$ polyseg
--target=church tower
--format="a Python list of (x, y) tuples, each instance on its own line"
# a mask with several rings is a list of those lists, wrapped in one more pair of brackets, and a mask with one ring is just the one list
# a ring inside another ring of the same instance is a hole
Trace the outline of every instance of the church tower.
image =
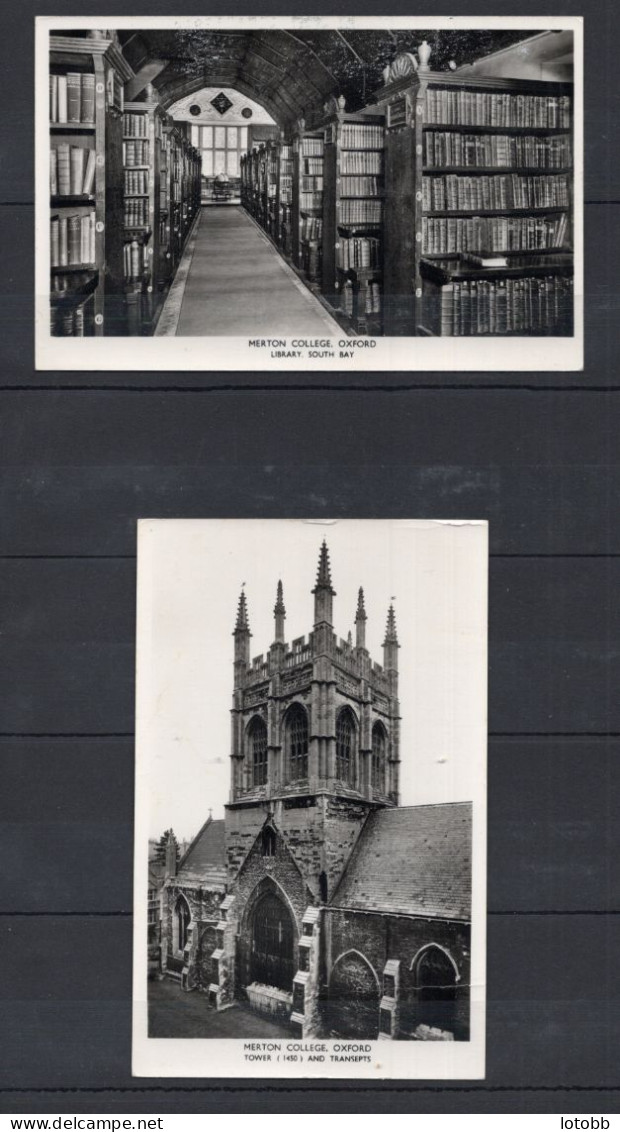
[(334, 630), (334, 590), (328, 548), (325, 540), (320, 548), (315, 586), (313, 626), (309, 635), (286, 642), (285, 590), (282, 581), (276, 582), (273, 639), (265, 653), (250, 659), (250, 623), (245, 591), (241, 592), (234, 631), (234, 685), (233, 690), (230, 800), (225, 812), (229, 879), (233, 881), (259, 835), (282, 839), (301, 873), (312, 900), (322, 904), (335, 888), (367, 816), (377, 808), (399, 805), (399, 771), (398, 643), (394, 607), (389, 607), (382, 665), (372, 661), (366, 646), (367, 615), (363, 590), (359, 590), (354, 619), (355, 638), (339, 639)]

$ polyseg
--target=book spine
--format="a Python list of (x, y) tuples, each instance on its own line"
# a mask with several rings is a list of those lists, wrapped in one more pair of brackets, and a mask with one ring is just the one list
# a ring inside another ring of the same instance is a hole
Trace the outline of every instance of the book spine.
[(88, 157), (86, 162), (86, 166), (83, 179), (82, 190), (83, 195), (92, 195), (94, 190), (96, 163), (96, 153), (94, 149), (88, 150)]
[(71, 190), (70, 160), (69, 145), (64, 143), (57, 146), (57, 173), (58, 195), (69, 195)]
[(59, 218), (59, 261), (58, 266), (67, 266), (69, 262), (68, 253), (68, 221), (66, 216)]
[(67, 123), (67, 75), (58, 75), (58, 122), (62, 124)]
[(72, 146), (70, 150), (70, 191), (71, 195), (81, 195), (84, 179), (84, 148), (81, 146)]
[(66, 76), (67, 100), (67, 123), (81, 123), (81, 74), (69, 72)]
[(87, 124), (94, 123), (95, 117), (95, 78), (94, 74), (84, 72), (81, 76), (81, 122)]
[(59, 216), (52, 216), (50, 226), (50, 263), (51, 267), (60, 267), (59, 229)]
[(58, 169), (57, 150), (53, 147), (50, 151), (50, 194), (54, 196), (58, 195)]
[(78, 215), (71, 215), (68, 218), (68, 261), (69, 265), (76, 265), (81, 263), (81, 217)]
[(50, 90), (50, 122), (55, 123), (58, 121), (58, 76), (54, 74), (50, 74), (49, 78)]

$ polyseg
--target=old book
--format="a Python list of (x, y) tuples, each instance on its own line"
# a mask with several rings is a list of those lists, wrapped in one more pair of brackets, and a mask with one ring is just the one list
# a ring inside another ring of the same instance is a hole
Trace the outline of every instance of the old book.
[(50, 151), (50, 194), (55, 197), (58, 193), (58, 174), (57, 151), (54, 147)]
[(85, 151), (82, 146), (71, 146), (70, 151), (70, 191), (71, 195), (81, 195), (84, 179), (84, 159)]
[(68, 255), (68, 224), (67, 217), (61, 217), (59, 219), (59, 261), (58, 266), (67, 266), (69, 262)]
[(50, 122), (54, 123), (58, 121), (58, 76), (53, 74), (49, 75), (50, 99)]
[(81, 219), (80, 215), (72, 215), (68, 217), (68, 263), (71, 265), (76, 265), (81, 263)]
[(80, 73), (68, 72), (66, 76), (67, 98), (67, 123), (81, 123), (81, 77)]
[(81, 75), (81, 119), (82, 123), (93, 123), (95, 119), (95, 76), (91, 73), (85, 73)]
[(58, 75), (58, 112), (57, 121), (60, 123), (67, 123), (67, 75)]
[(83, 178), (82, 193), (86, 195), (92, 195), (94, 190), (96, 163), (96, 153), (94, 149), (89, 149)]
[(59, 195), (69, 195), (71, 190), (70, 159), (69, 151), (71, 150), (67, 143), (61, 143), (57, 148), (57, 189)]
[(59, 233), (59, 217), (56, 215), (51, 217), (50, 228), (50, 263), (51, 267), (56, 267), (60, 266)]

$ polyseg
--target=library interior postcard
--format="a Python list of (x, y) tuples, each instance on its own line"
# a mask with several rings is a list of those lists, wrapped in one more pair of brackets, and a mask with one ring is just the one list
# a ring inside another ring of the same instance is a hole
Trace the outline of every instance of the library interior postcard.
[(138, 577), (133, 1049), (133, 1076), (405, 1079), (481, 1079), (485, 1075), (486, 726), (488, 526), (483, 521), (379, 520), (144, 520), (138, 524)]
[(36, 20), (36, 366), (41, 370), (338, 371), (574, 371), (583, 368), (583, 21), (581, 17), (38, 17)]

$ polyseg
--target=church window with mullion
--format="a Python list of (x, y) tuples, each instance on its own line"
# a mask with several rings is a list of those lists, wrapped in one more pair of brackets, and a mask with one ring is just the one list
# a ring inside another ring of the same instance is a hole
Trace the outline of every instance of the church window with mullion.
[(287, 715), (286, 724), (288, 755), (288, 776), (291, 781), (307, 778), (308, 772), (308, 721), (306, 711), (299, 705), (293, 705)]
[(339, 713), (336, 723), (336, 777), (347, 784), (353, 786), (355, 785), (355, 751), (354, 747), (355, 733), (355, 728), (352, 716), (349, 710), (345, 708)]
[(371, 784), (373, 789), (381, 793), (385, 793), (385, 767), (386, 745), (386, 733), (381, 723), (377, 723), (373, 726), (372, 733), (372, 751), (371, 774)]
[(251, 766), (252, 784), (255, 787), (267, 784), (268, 768), (267, 730), (263, 720), (255, 719), (250, 726), (249, 736), (250, 742)]

